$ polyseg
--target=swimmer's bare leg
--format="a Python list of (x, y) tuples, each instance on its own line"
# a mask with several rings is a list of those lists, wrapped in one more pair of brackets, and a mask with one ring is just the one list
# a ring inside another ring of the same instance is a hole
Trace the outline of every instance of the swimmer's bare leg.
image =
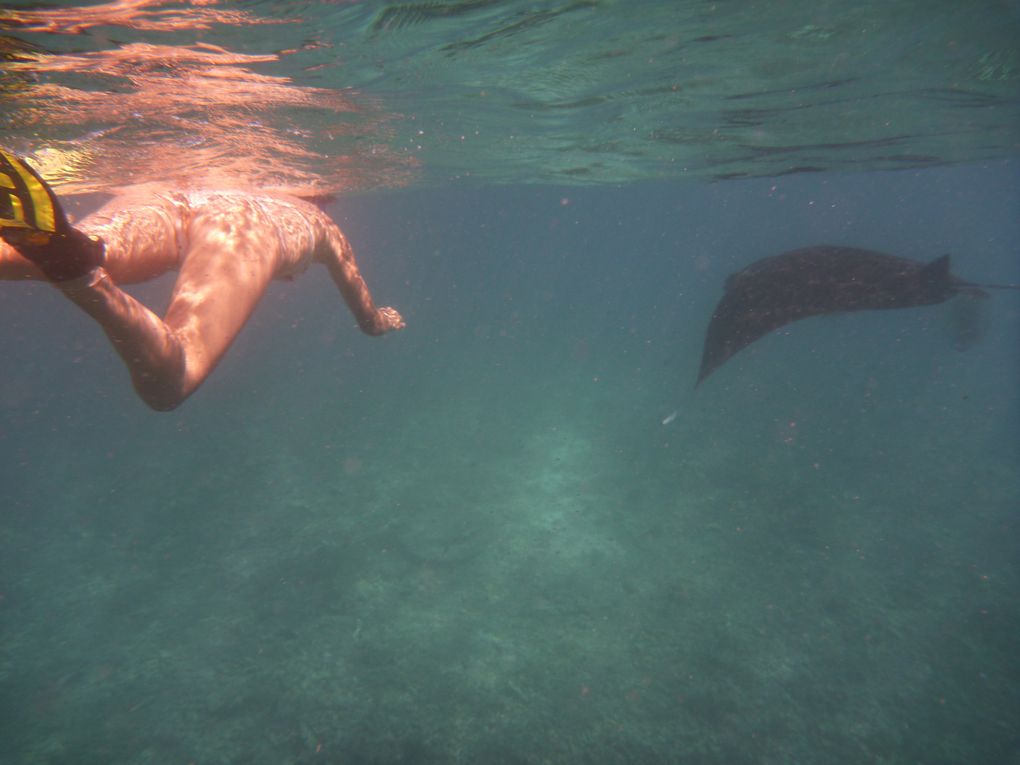
[(182, 346), (162, 320), (143, 305), (118, 287), (102, 268), (93, 273), (74, 281), (60, 283), (56, 285), (69, 299), (81, 308), (101, 326), (128, 368), (136, 391), (149, 406), (158, 410), (170, 410), (184, 400), (182, 380), (185, 358)]
[[(131, 284), (150, 280), (178, 267), (180, 256), (172, 209), (171, 203), (151, 201), (140, 205), (122, 205), (119, 200), (114, 200), (79, 223), (78, 228), (99, 238), (106, 243), (102, 266), (117, 284)], [(5, 241), (0, 238), (0, 281), (27, 280), (51, 281), (42, 269)]]
[(119, 288), (99, 270), (93, 276), (54, 285), (101, 325), (129, 370), (136, 392), (152, 408), (165, 411), (175, 408), (194, 392), (210, 373), (252, 313), (274, 273), (276, 261), (270, 234), (264, 226), (244, 226), (235, 209), (226, 214), (208, 214), (192, 222), (190, 243), (164, 320)]
[(45, 276), (40, 269), (18, 253), (13, 247), (0, 240), (0, 281), (13, 280), (46, 280)]

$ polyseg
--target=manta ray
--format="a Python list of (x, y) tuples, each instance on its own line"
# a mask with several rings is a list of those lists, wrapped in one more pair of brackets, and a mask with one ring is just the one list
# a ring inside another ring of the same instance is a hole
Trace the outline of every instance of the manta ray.
[(761, 259), (726, 278), (724, 295), (714, 310), (706, 335), (697, 385), (740, 350), (772, 331), (789, 323), (812, 316), (861, 310), (892, 309), (939, 304), (959, 294), (987, 298), (986, 289), (1020, 289), (1019, 284), (974, 284), (952, 275), (949, 270), (950, 255), (944, 255), (928, 263), (868, 250), (841, 246), (820, 245), (790, 251)]

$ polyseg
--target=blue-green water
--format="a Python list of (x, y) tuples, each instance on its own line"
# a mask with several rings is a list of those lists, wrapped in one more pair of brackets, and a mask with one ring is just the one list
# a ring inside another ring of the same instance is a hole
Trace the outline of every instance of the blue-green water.
[(410, 2), (327, 0), (207, 0), (195, 5), (167, 0), (116, 0), (103, 12), (65, 0), (37, 8), (31, 1), (17, 0), (0, 9), (0, 35), (7, 29), (19, 43), (0, 38), (0, 85), (13, 109), (0, 111), (0, 127), (13, 149), (32, 156), (53, 177), (80, 191), (145, 180), (244, 179), (262, 186), (313, 185), (333, 191), (456, 182), (582, 185), (658, 180), (775, 177), (794, 173), (925, 168), (1016, 155), (1020, 117), (1020, 8), (1014, 0), (854, 0), (759, 2), (679, 0), (457, 0)]
[[(726, 275), (763, 256), (818, 243), (860, 246), (925, 260), (951, 252), (954, 272), (974, 282), (1020, 282), (1020, 170), (1015, 155), (1013, 48), (987, 60), (983, 109), (944, 100), (906, 64), (940, 60), (952, 29), (966, 42), (924, 76), (957, 78), (1013, 28), (1015, 7), (978, 43), (979, 14), (934, 14), (899, 48), (860, 64), (843, 136), (853, 145), (884, 109), (862, 94), (888, 63), (919, 96), (901, 108), (933, 133), (901, 148), (916, 159), (933, 139), (948, 166), (882, 172), (862, 153), (860, 172), (783, 174), (804, 159), (746, 158), (737, 139), (683, 144), (695, 181), (668, 167), (669, 158), (625, 137), (664, 119), (650, 86), (585, 104), (567, 98), (610, 89), (614, 71), (582, 67), (662, 24), (661, 13), (610, 32), (586, 25), (604, 11), (626, 19), (623, 3), (465, 3), (411, 5), (278, 3), (276, 13), (313, 15), (317, 42), (335, 25), (331, 49), (345, 66), (309, 70), (297, 84), (339, 87), (345, 75), (392, 129), (375, 147), (348, 135), (351, 173), (375, 191), (343, 196), (328, 209), (351, 239), (377, 301), (399, 307), (409, 327), (383, 339), (362, 336), (321, 267), (273, 287), (219, 368), (178, 411), (157, 415), (136, 399), (121, 363), (100, 331), (47, 284), (0, 283), (0, 762), (4, 765), (606, 764), (733, 765), (1017, 765), (1020, 761), (1020, 514), (1020, 295), (1002, 292), (981, 303), (981, 341), (961, 352), (954, 330), (959, 304), (804, 320), (758, 341), (693, 390), (705, 329)], [(825, 2), (801, 17), (786, 3), (774, 18), (757, 80), (717, 81), (800, 111), (805, 104), (766, 85), (860, 60), (809, 48), (834, 36), (849, 50), (860, 31), (911, 29), (907, 3), (883, 25), (879, 4), (860, 3), (845, 20)], [(120, 155), (119, 134), (146, 167), (138, 125), (83, 137), (20, 122), (8, 113), (18, 149), (83, 148), (96, 170)], [(810, 132), (784, 133), (785, 117), (740, 139), (796, 144), (828, 168), (854, 165), (818, 131), (836, 102), (826, 97)], [(514, 62), (530, 66), (520, 88), (547, 105), (507, 112), (522, 95), (495, 88), (503, 107), (472, 115), (470, 74), (490, 78)], [(253, 54), (301, 44), (297, 26), (175, 34)], [(51, 49), (114, 50), (126, 39), (155, 40), (160, 34), (113, 27), (78, 35), (20, 34)], [(575, 31), (568, 77), (550, 64), (551, 29)], [(452, 114), (484, 126), (485, 143), (457, 154)], [(696, 3), (675, 3), (698, 20), (682, 39), (706, 38), (721, 22)], [(749, 34), (742, 4), (714, 3), (729, 34)], [(160, 309), (173, 283), (165, 279), (131, 291)], [(741, 64), (698, 46), (697, 73)], [(770, 177), (710, 182), (723, 154), (727, 170)], [(574, 140), (596, 113), (598, 146)], [(410, 74), (429, 97), (402, 103)], [(718, 112), (704, 107), (695, 126), (711, 133)], [(429, 122), (421, 146), (405, 151), (424, 118)], [(268, 14), (274, 3), (226, 4)], [(95, 198), (68, 200), (82, 214)], [(429, 145), (436, 125), (450, 134)]]
[[(947, 306), (801, 322), (743, 352), (693, 393), (701, 337), (725, 273), (761, 255), (806, 242), (843, 241), (923, 257), (950, 250), (959, 273), (975, 279), (1016, 279), (1018, 173), (1007, 164), (918, 173), (698, 186), (646, 185), (604, 191), (546, 188), (394, 193), (344, 201), (334, 213), (356, 244), (375, 291), (405, 311), (408, 330), (379, 340), (360, 336), (332, 288), (313, 275), (274, 288), (219, 370), (180, 411), (157, 416), (138, 402), (107, 340), (45, 285), (4, 286), (2, 598), (2, 761), (14, 763), (603, 763), (1008, 763), (1017, 758), (1017, 509), (1020, 498), (1017, 377), (1020, 306), (1010, 294), (987, 300), (985, 340), (965, 353), (954, 349)], [(168, 283), (144, 293), (158, 305)]]

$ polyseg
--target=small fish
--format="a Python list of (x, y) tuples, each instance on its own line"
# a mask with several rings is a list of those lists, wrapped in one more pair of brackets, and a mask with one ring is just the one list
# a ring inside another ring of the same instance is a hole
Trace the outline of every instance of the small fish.
[(665, 426), (670, 424), (676, 419), (678, 414), (678, 410), (675, 410), (662, 420), (662, 425)]

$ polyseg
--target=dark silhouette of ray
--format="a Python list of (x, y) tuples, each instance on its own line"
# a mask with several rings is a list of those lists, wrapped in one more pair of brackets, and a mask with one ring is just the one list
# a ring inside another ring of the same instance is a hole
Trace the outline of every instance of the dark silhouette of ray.
[(967, 294), (973, 297), (988, 297), (981, 288), (1020, 289), (1020, 285), (977, 284), (961, 280), (949, 273), (949, 255), (944, 255), (929, 263), (857, 248), (821, 245), (791, 251), (759, 260), (728, 277), (725, 284), (725, 293), (714, 311), (707, 331), (697, 385), (737, 352), (772, 331), (786, 324), (811, 316), (860, 310), (891, 309), (938, 304), (958, 294)]

